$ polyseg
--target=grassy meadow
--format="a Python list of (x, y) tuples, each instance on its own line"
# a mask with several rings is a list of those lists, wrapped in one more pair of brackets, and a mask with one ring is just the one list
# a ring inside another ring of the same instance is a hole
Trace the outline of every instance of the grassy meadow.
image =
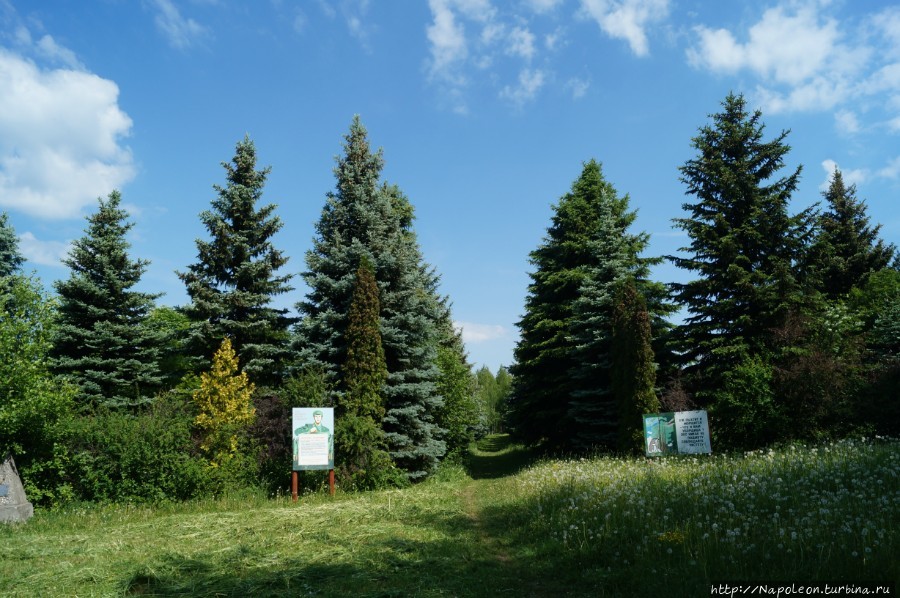
[(433, 479), (409, 489), (356, 494), (305, 494), (300, 501), (245, 495), (185, 504), (93, 506), (38, 512), (27, 524), (0, 527), (0, 594), (7, 596), (656, 596), (708, 595), (711, 582), (745, 580), (898, 582), (900, 557), (894, 533), (900, 526), (900, 442), (854, 440), (811, 448), (794, 447), (736, 455), (658, 460), (609, 458), (536, 460), (504, 436), (493, 436), (475, 445), (465, 465), (447, 466)]

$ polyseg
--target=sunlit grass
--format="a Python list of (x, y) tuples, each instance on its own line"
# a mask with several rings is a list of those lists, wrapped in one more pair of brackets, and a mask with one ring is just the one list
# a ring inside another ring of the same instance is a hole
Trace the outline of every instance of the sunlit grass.
[(848, 441), (817, 447), (793, 447), (728, 456), (681, 457), (664, 460), (604, 458), (545, 462), (518, 477), (519, 493), (533, 513), (528, 523), (533, 533), (551, 539), (560, 549), (613, 574), (617, 581), (635, 590), (690, 588), (699, 580), (897, 580), (900, 557), (894, 531), (900, 528), (900, 448), (896, 442)]

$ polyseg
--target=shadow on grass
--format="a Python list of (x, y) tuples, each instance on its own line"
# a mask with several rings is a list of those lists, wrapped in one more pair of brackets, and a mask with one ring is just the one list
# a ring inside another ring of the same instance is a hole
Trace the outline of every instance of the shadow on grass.
[(123, 593), (128, 596), (341, 596), (367, 597), (448, 596), (469, 597), (496, 596), (525, 597), (604, 596), (602, 579), (587, 579), (583, 565), (572, 561), (566, 553), (535, 550), (520, 533), (498, 521), (488, 524), (492, 530), (505, 530), (499, 541), (511, 551), (501, 559), (497, 554), (483, 551), (477, 543), (467, 543), (464, 530), (473, 523), (461, 515), (456, 519), (440, 518), (431, 526), (439, 531), (449, 530), (458, 534), (429, 541), (394, 538), (363, 542), (354, 549), (351, 562), (342, 558), (330, 563), (322, 562), (322, 555), (308, 554), (274, 560), (262, 551), (235, 547), (227, 552), (191, 558), (173, 555), (143, 566), (124, 584)]
[(477, 442), (474, 449), (467, 456), (465, 464), (469, 474), (474, 479), (495, 479), (513, 475), (533, 464), (537, 459), (536, 453), (520, 445), (514, 444), (510, 436), (506, 434), (497, 434), (483, 438)]

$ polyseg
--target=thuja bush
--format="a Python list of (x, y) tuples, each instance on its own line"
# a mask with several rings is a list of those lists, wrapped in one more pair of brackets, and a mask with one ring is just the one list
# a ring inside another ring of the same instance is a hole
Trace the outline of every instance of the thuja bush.
[(194, 498), (211, 491), (212, 480), (205, 462), (196, 452), (192, 430), (193, 414), (190, 403), (176, 393), (159, 396), (149, 409), (136, 414), (105, 410), (67, 420), (63, 432), (62, 455), (63, 481), (71, 490), (72, 498), (86, 501), (107, 502), (165, 502)]

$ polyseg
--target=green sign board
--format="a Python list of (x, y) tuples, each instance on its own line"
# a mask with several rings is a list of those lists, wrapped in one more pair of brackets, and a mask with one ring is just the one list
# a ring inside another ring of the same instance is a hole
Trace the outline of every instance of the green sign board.
[(334, 444), (333, 440), (334, 422), (334, 408), (293, 408), (292, 413), (293, 447), (293, 470), (329, 470), (334, 468)]
[(690, 454), (711, 453), (707, 412), (702, 410), (692, 411), (643, 414), (643, 424), (646, 456), (659, 456), (675, 454)]

